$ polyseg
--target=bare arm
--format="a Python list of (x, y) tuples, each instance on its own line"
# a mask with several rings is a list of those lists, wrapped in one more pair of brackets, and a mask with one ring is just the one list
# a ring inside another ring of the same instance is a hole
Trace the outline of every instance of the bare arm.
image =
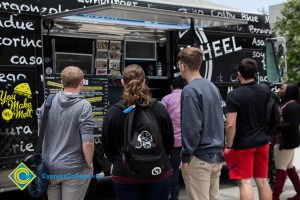
[(226, 123), (226, 142), (228, 147), (232, 147), (234, 139), (236, 132), (236, 126), (237, 112), (233, 112), (235, 113), (226, 113), (227, 118)]
[(83, 151), (86, 163), (89, 167), (91, 167), (93, 162), (94, 147), (94, 143), (93, 141), (91, 142), (83, 142), (82, 147), (83, 147)]

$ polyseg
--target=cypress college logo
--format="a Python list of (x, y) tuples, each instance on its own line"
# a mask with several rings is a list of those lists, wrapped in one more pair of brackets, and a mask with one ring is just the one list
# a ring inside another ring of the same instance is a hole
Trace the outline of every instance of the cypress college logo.
[(24, 190), (36, 177), (36, 175), (22, 162), (21, 162), (18, 167), (15, 168), (8, 176), (15, 184), (16, 185), (21, 189), (19, 190)]

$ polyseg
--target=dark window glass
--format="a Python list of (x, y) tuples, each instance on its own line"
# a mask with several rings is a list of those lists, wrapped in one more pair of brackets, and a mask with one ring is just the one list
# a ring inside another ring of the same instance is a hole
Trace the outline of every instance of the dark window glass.
[(56, 73), (61, 73), (61, 72), (65, 67), (70, 66), (76, 66), (80, 68), (81, 68), (85, 75), (86, 74), (91, 74), (92, 59), (92, 55), (73, 54), (61, 53), (56, 53)]
[(56, 52), (65, 52), (80, 53), (91, 54), (93, 53), (93, 49), (92, 44), (93, 46), (93, 40), (88, 39), (76, 38), (61, 37), (57, 37), (56, 39), (55, 37), (55, 42)]
[(155, 52), (156, 51), (155, 47), (155, 43), (145, 42), (127, 41), (126, 44), (126, 59), (156, 59)]

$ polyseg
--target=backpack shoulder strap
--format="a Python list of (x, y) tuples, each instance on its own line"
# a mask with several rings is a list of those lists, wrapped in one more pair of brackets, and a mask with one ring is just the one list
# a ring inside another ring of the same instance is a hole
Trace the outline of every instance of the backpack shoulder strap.
[(295, 100), (291, 100), (287, 102), (283, 105), (282, 105), (280, 109), (281, 111), (282, 112), (285, 108), (287, 106), (291, 103), (296, 102)]
[(124, 100), (122, 100), (113, 105), (114, 106), (119, 108), (123, 111), (125, 108), (126, 110), (126, 107), (124, 103)]
[(38, 140), (36, 150), (36, 154), (42, 154), (42, 146), (45, 133), (45, 130), (48, 118), (50, 108), (51, 108), (53, 98), (55, 97), (55, 94), (49, 94), (49, 95), (45, 101), (44, 104), (44, 111), (43, 115), (39, 132)]
[(157, 99), (153, 98), (152, 97), (151, 104), (149, 106), (151, 110), (152, 111), (158, 101)]
[(56, 94), (49, 94), (45, 102), (44, 107), (48, 109), (50, 109), (52, 104), (53, 98), (54, 98)]

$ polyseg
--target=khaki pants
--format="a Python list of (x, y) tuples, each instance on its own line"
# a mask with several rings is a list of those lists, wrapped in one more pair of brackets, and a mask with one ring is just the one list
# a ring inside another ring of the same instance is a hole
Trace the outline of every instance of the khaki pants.
[(275, 165), (276, 169), (286, 170), (292, 168), (293, 168), (294, 153), (294, 149), (285, 149), (279, 150), (279, 144), (278, 144), (274, 146), (274, 153)]
[(200, 160), (194, 156), (193, 156), (187, 168), (182, 170), (182, 173), (188, 197), (189, 200), (215, 200), (219, 199), (219, 178), (221, 173), (222, 163), (217, 163), (213, 164)]
[[(48, 200), (83, 200), (88, 187), (91, 179), (91, 176), (90, 178), (76, 179), (71, 179), (73, 178), (67, 179), (51, 179), (50, 178), (47, 192), (48, 196)], [(84, 175), (91, 174), (92, 176), (93, 169), (91, 168), (85, 168), (80, 172), (78, 173)]]

